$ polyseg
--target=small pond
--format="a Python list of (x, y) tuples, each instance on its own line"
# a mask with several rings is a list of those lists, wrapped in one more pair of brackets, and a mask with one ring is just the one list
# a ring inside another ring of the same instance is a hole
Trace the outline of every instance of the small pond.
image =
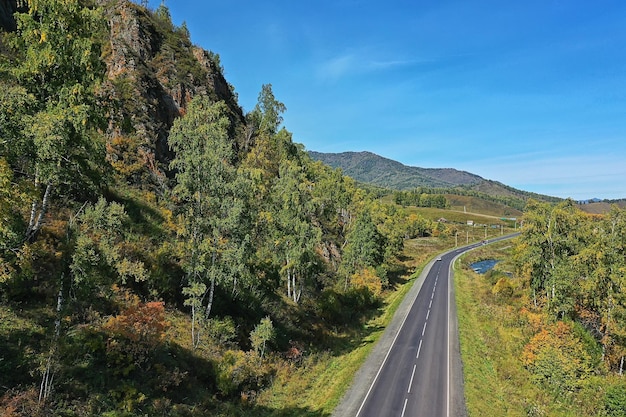
[(484, 274), (495, 266), (499, 261), (498, 260), (490, 259), (486, 259), (488, 260), (483, 260), (478, 262), (472, 263), (470, 266), (475, 272), (480, 274)]

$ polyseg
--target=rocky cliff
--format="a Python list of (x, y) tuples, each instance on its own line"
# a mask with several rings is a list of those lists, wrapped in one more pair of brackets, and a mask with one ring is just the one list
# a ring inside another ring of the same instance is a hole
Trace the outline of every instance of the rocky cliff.
[(191, 44), (186, 27), (177, 28), (172, 24), (167, 9), (163, 7), (153, 12), (129, 1), (102, 1), (110, 32), (109, 44), (105, 45), (104, 56), (107, 66), (107, 90), (118, 105), (111, 114), (109, 120), (109, 157), (115, 166), (126, 165), (149, 170), (155, 178), (167, 171), (167, 163), (171, 157), (166, 140), (173, 121), (184, 113), (187, 104), (195, 95), (206, 95), (217, 101), (224, 100), (230, 109), (231, 128), (233, 135), (243, 126), (244, 120), (243, 114), (231, 87), (224, 78), (218, 56)]
[[(244, 117), (232, 88), (224, 78), (218, 55), (195, 46), (191, 43), (185, 26), (177, 27), (172, 23), (168, 10), (164, 5), (153, 11), (127, 0), (96, 0), (97, 5), (103, 8), (110, 35), (102, 40), (102, 54), (107, 69), (102, 94), (108, 103), (107, 156), (114, 167), (131, 182), (149, 180), (153, 183), (164, 181), (171, 153), (167, 145), (167, 137), (174, 120), (183, 114), (187, 104), (195, 95), (206, 95), (216, 101), (224, 100), (230, 110), (232, 137), (236, 137), (238, 132), (243, 128)], [(13, 13), (28, 11), (27, 0), (0, 0), (0, 26), (6, 31), (16, 30)]]

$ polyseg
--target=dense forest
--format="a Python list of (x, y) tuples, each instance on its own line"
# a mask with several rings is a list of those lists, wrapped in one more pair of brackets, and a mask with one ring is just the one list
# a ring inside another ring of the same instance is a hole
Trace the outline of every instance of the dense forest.
[[(391, 286), (400, 267), (398, 259), (405, 238), (431, 234), (434, 224), (397, 207), (380, 203), (339, 171), (312, 160), (281, 123), (285, 109), (268, 84), (261, 87), (257, 105), (246, 113), (237, 105), (233, 87), (224, 82), (218, 55), (192, 47), (185, 25), (174, 27), (165, 4), (153, 11), (127, 1), (33, 0), (14, 17), (16, 30), (0, 32), (0, 325), (0, 408), (5, 416), (70, 415), (208, 415), (235, 415), (252, 404), (265, 387), (332, 347), (340, 329), (360, 328), (363, 319), (378, 308), (381, 294)], [(140, 26), (134, 32), (153, 32), (151, 39), (131, 38), (119, 22), (128, 22), (131, 15)], [(142, 45), (152, 50), (150, 68), (142, 55), (127, 52)], [(172, 90), (175, 104), (161, 108), (155, 99)]]

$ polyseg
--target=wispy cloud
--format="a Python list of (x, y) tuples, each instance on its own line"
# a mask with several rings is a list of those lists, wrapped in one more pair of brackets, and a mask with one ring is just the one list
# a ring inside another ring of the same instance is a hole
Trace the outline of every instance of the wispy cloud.
[(335, 81), (350, 73), (356, 71), (358, 66), (356, 56), (353, 54), (347, 54), (335, 57), (321, 64), (318, 69), (317, 74), (319, 78), (325, 81)]
[(363, 74), (391, 70), (403, 67), (425, 64), (430, 64), (435, 61), (429, 60), (410, 60), (400, 59), (380, 60), (371, 58), (371, 54), (361, 53), (344, 53), (346, 54), (336, 56), (321, 63), (318, 67), (317, 74), (318, 78), (324, 81), (336, 81), (344, 77), (356, 74)]
[(583, 198), (601, 197), (610, 198), (621, 198), (626, 196), (626, 188), (622, 179), (626, 177), (626, 169), (621, 158), (607, 155), (594, 155), (580, 156), (576, 155), (555, 157), (519, 154), (510, 157), (496, 158), (490, 161), (474, 161), (467, 169), (484, 177), (500, 181), (506, 184), (527, 190), (554, 195), (562, 197)]
[(373, 53), (364, 47), (364, 51), (358, 52), (350, 52), (335, 56), (319, 64), (317, 70), (317, 76), (320, 80), (327, 81), (336, 81), (341, 78), (362, 74), (376, 73), (386, 71), (393, 71), (411, 68), (418, 70), (427, 70), (430, 68), (437, 68), (453, 65), (458, 61), (466, 58), (466, 55), (455, 55), (446, 57), (426, 58), (398, 58), (382, 59), (378, 57), (386, 54), (385, 52)]
[(416, 60), (389, 60), (387, 61), (371, 61), (368, 66), (372, 70), (380, 70), (395, 69), (393, 68), (412, 66), (419, 64), (423, 64), (435, 62), (431, 60), (424, 60), (420, 61)]

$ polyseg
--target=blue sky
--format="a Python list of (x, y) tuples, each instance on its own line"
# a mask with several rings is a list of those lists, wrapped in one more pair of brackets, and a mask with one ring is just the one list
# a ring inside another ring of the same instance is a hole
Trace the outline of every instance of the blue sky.
[[(517, 1), (485, 0), (439, 1), (401, 0), (376, 1), (370, 0), (185, 1), (165, 0), (175, 24), (187, 23), (193, 43), (219, 54), (228, 80), (235, 88), (245, 112), (254, 108), (262, 84), (271, 83), (276, 97), (285, 104), (284, 125), (306, 149), (324, 152), (369, 151), (411, 166), (460, 169), (528, 191), (577, 199), (626, 197), (626, 3), (622, 0), (531, 0)], [(160, 0), (149, 3), (155, 9)]]

